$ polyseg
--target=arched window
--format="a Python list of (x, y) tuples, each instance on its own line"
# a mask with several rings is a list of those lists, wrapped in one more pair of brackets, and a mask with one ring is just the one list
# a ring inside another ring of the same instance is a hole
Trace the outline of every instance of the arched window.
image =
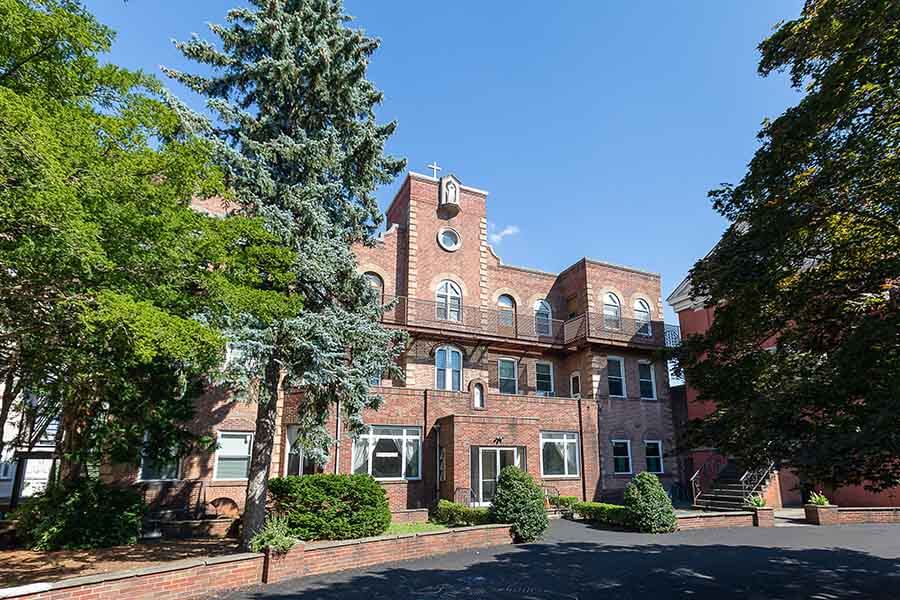
[(461, 299), (461, 292), (459, 286), (451, 280), (443, 280), (437, 288), (436, 297), (436, 316), (438, 320), (461, 321), (462, 314)]
[(475, 383), (473, 387), (473, 404), (474, 408), (482, 409), (485, 408), (484, 388), (481, 383)]
[(381, 277), (377, 273), (371, 272), (366, 272), (364, 275), (379, 300), (383, 302), (384, 294), (384, 283)]
[(638, 298), (634, 304), (634, 316), (636, 323), (636, 332), (640, 335), (647, 336), (651, 336), (651, 321), (649, 304), (645, 300)]
[(514, 299), (508, 294), (504, 294), (498, 297), (499, 319), (499, 326), (506, 328), (512, 328), (515, 323), (515, 309), (516, 307)]
[(460, 391), (462, 383), (462, 355), (460, 351), (454, 347), (448, 346), (438, 348), (435, 354), (435, 387), (440, 390)]
[(552, 311), (549, 303), (545, 300), (539, 300), (534, 304), (535, 330), (538, 335), (551, 335), (551, 327)]
[(605, 328), (618, 329), (621, 327), (621, 305), (617, 296), (611, 292), (607, 292), (604, 297), (603, 311)]

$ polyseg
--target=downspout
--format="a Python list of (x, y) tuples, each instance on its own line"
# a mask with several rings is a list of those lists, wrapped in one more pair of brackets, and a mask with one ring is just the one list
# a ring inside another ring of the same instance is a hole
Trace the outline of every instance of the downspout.
[(339, 464), (341, 445), (341, 403), (338, 398), (336, 406), (336, 415), (335, 438), (335, 450), (334, 471), (335, 475), (340, 473)]
[[(426, 388), (423, 392), (423, 426), (422, 430), (423, 442), (427, 439), (428, 415), (428, 391)], [(421, 473), (423, 481), (423, 486), (425, 482), (425, 472)], [(431, 504), (427, 500), (426, 498), (426, 504)], [(424, 463), (424, 459), (422, 462)], [(435, 473), (436, 476), (436, 470)]]
[(586, 491), (586, 466), (585, 462), (583, 426), (581, 393), (577, 399), (579, 431), (579, 449), (580, 455), (579, 459), (581, 463), (582, 500), (587, 502)]

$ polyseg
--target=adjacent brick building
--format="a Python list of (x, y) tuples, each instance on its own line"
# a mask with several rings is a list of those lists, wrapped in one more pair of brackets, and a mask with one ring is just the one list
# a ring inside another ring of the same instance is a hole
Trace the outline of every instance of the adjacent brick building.
[[(633, 474), (647, 469), (658, 473), (667, 488), (679, 477), (666, 363), (655, 358), (666, 340), (659, 275), (583, 258), (559, 274), (504, 264), (488, 243), (487, 192), (464, 185), (455, 176), (436, 178), (409, 172), (387, 211), (387, 228), (374, 246), (357, 248), (358, 265), (391, 306), (384, 316), (386, 325), (406, 329), (412, 339), (401, 359), (405, 379), (373, 381), (385, 399), (382, 409), (364, 414), (370, 433), (352, 440), (334, 418), (329, 424), (337, 441), (324, 467), (325, 472), (369, 472), (385, 484), (393, 511), (429, 507), (441, 498), (480, 504), (489, 503), (500, 467), (517, 463), (548, 487), (583, 499), (617, 499)], [(256, 407), (238, 403), (214, 390), (201, 402), (194, 425), (195, 432), (215, 435), (219, 442), (216, 452), (186, 457), (179, 465), (146, 467), (138, 476), (150, 496), (161, 490), (182, 490), (183, 498), (240, 511)], [(281, 406), (272, 476), (321, 470), (305, 460), (293, 441), (299, 396), (289, 393)]]

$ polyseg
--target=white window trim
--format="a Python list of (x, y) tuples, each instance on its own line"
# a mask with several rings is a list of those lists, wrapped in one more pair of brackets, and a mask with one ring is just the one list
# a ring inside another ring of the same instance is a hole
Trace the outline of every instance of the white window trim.
[[(156, 478), (146, 479), (142, 478), (145, 458), (142, 451), (136, 481), (139, 482), (159, 482), (178, 481), (182, 479), (182, 457), (174, 457), (177, 465), (175, 478)], [(146, 443), (148, 439), (148, 434), (145, 432), (144, 439), (144, 443)]]
[[(216, 433), (216, 442), (217, 446), (214, 454), (213, 469), (213, 480), (220, 480), (218, 476), (218, 460), (220, 457), (229, 458), (241, 458), (245, 455), (241, 455), (221, 454), (219, 447), (219, 439), (224, 434), (229, 435), (229, 434), (249, 436), (248, 446), (249, 451), (246, 456), (248, 460), (248, 474), (249, 472), (249, 464), (252, 457), (252, 452), (254, 432), (238, 431), (223, 430)], [(226, 481), (246, 481), (247, 477), (234, 479), (220, 479)]]
[[(540, 466), (542, 479), (563, 479), (580, 478), (580, 472), (581, 468), (580, 461), (580, 440), (577, 432), (567, 431), (540, 431)], [(563, 443), (564, 448), (563, 455), (564, 470), (568, 470), (566, 446), (571, 444), (575, 444), (575, 473), (567, 473), (556, 475), (545, 474), (543, 459), (543, 448), (545, 443)], [(557, 434), (574, 435), (574, 440), (544, 439), (545, 434)]]
[[(607, 319), (612, 319), (612, 315), (607, 315), (606, 306), (614, 306), (616, 309), (616, 314), (615, 318), (616, 322), (615, 328), (617, 329), (621, 327), (622, 321), (622, 306), (621, 301), (617, 295), (612, 292), (606, 292), (603, 297), (602, 311), (604, 328), (608, 326)], [(610, 298), (614, 301), (609, 302)]]
[(14, 460), (0, 461), (0, 481), (8, 481), (14, 478), (16, 463)]
[[(570, 397), (575, 398), (581, 398), (581, 375), (580, 371), (575, 371), (570, 374)], [(579, 381), (579, 392), (574, 392), (573, 380), (577, 377)]]
[[(537, 395), (548, 397), (556, 397), (556, 391), (554, 371), (554, 365), (552, 361), (539, 360), (535, 362), (535, 390)], [(538, 364), (548, 365), (550, 373), (550, 386), (551, 388), (549, 392), (541, 392), (537, 390), (537, 366)]]
[[(436, 390), (447, 391), (455, 391), (462, 392), (464, 383), (464, 356), (461, 350), (454, 346), (447, 345), (439, 347), (435, 350), (434, 369), (434, 385)], [(452, 362), (450, 358), (450, 353), (454, 351), (460, 354), (460, 390), (453, 390), (452, 383)], [(445, 369), (447, 376), (445, 376), (445, 388), (438, 387), (438, 375), (439, 369), (437, 365), (437, 353), (441, 350), (447, 350), (447, 366)]]
[[(518, 387), (518, 381), (519, 377), (518, 370), (518, 362), (516, 359), (508, 357), (498, 357), (497, 361), (498, 367), (498, 381), (497, 379), (498, 387), (498, 393), (505, 395), (518, 395), (519, 392)], [(500, 363), (504, 361), (508, 361), (513, 363), (514, 371), (513, 379), (515, 384), (515, 390), (512, 394), (506, 393), (502, 391), (500, 369)]]
[[(640, 399), (651, 400), (656, 400), (657, 396), (655, 370), (653, 362), (648, 360), (639, 360), (638, 365), (644, 364), (650, 366), (650, 381), (652, 385), (652, 396), (646, 396), (640, 395)], [(639, 393), (641, 395), (640, 384), (643, 381), (640, 376), (640, 366), (638, 369)]]
[[(540, 336), (553, 336), (553, 314), (552, 307), (546, 299), (539, 299), (534, 304), (533, 309), (533, 313), (535, 325), (535, 333)], [(538, 322), (546, 323), (547, 331), (539, 331)], [(544, 307), (546, 310), (547, 316), (546, 318), (538, 316), (539, 312), (543, 312)]]
[(628, 398), (627, 387), (626, 365), (624, 358), (620, 356), (611, 356), (611, 355), (607, 357), (607, 386), (608, 388), (609, 376), (609, 369), (608, 364), (610, 360), (616, 360), (620, 363), (622, 386), (622, 395), (615, 395), (610, 392), (609, 396), (613, 398)]
[[(472, 384), (472, 405), (474, 409), (480, 410), (484, 410), (486, 407), (486, 394), (485, 385), (479, 381), (477, 381)], [(481, 396), (480, 398), (481, 402), (480, 407), (476, 401), (478, 400), (477, 393), (478, 388), (480, 391)]]
[[(437, 321), (443, 321), (455, 323), (459, 323), (463, 322), (463, 298), (462, 287), (454, 281), (449, 279), (445, 279), (440, 281), (435, 293), (435, 316)], [(451, 318), (451, 299), (458, 298), (458, 319)], [(441, 319), (438, 315), (442, 302), (441, 297), (445, 298), (444, 304), (446, 312), (446, 318)], [(442, 292), (442, 288), (444, 288), (446, 283), (447, 293)]]
[[(461, 247), (462, 237), (458, 231), (454, 228), (445, 226), (440, 228), (437, 233), (437, 242), (441, 248), (448, 252), (454, 252)], [(451, 246), (445, 245), (442, 238), (443, 232), (449, 231), (455, 234), (457, 241), (455, 245)]]
[[(634, 301), (633, 311), (635, 322), (642, 324), (636, 328), (636, 334), (646, 337), (652, 337), (652, 314), (650, 308), (649, 302), (641, 298), (639, 298)], [(637, 307), (642, 304), (646, 306), (646, 311), (639, 311)], [(646, 315), (646, 319), (638, 317), (639, 312), (647, 314)], [(643, 327), (646, 323), (646, 328)]]
[[(361, 434), (353, 440), (355, 445), (356, 439), (368, 439), (368, 474), (378, 481), (394, 482), (399, 481), (418, 481), (422, 479), (422, 467), (423, 453), (422, 432), (421, 427), (408, 425), (370, 425), (366, 433)], [(372, 475), (373, 463), (373, 455), (377, 441), (382, 438), (397, 439), (401, 439), (401, 461), (402, 473), (406, 472), (406, 442), (409, 440), (418, 440), (418, 477), (376, 477)], [(376, 427), (381, 427), (403, 429), (403, 436), (375, 435), (372, 433)], [(416, 435), (410, 435), (405, 432), (409, 429), (415, 429), (419, 433)], [(351, 472), (353, 472), (353, 466), (351, 463)]]
[[(634, 467), (633, 462), (633, 458), (630, 440), (624, 439), (613, 439), (611, 442), (611, 448), (612, 452), (611, 454), (613, 465), (613, 475), (629, 475), (633, 474)], [(628, 452), (629, 469), (627, 472), (623, 471), (615, 471), (615, 462), (614, 445), (617, 443), (626, 443)]]
[(651, 471), (647, 469), (648, 472), (656, 474), (664, 474), (665, 472), (663, 456), (663, 443), (661, 440), (649, 439), (645, 439), (644, 442), (645, 466), (646, 469), (647, 458), (648, 458), (646, 450), (648, 444), (658, 444), (659, 450), (660, 471)]

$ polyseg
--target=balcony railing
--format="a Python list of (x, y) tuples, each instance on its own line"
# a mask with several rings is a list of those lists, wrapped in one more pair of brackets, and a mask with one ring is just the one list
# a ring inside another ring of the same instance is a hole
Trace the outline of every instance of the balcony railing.
[(399, 325), (428, 327), (448, 331), (551, 344), (570, 344), (585, 339), (592, 339), (658, 347), (668, 342), (670, 337), (677, 336), (677, 329), (658, 321), (643, 321), (621, 317), (617, 319), (601, 314), (587, 313), (565, 320), (546, 318), (533, 313), (522, 314), (517, 312), (402, 297), (385, 301), (392, 303), (383, 316), (385, 322)]

